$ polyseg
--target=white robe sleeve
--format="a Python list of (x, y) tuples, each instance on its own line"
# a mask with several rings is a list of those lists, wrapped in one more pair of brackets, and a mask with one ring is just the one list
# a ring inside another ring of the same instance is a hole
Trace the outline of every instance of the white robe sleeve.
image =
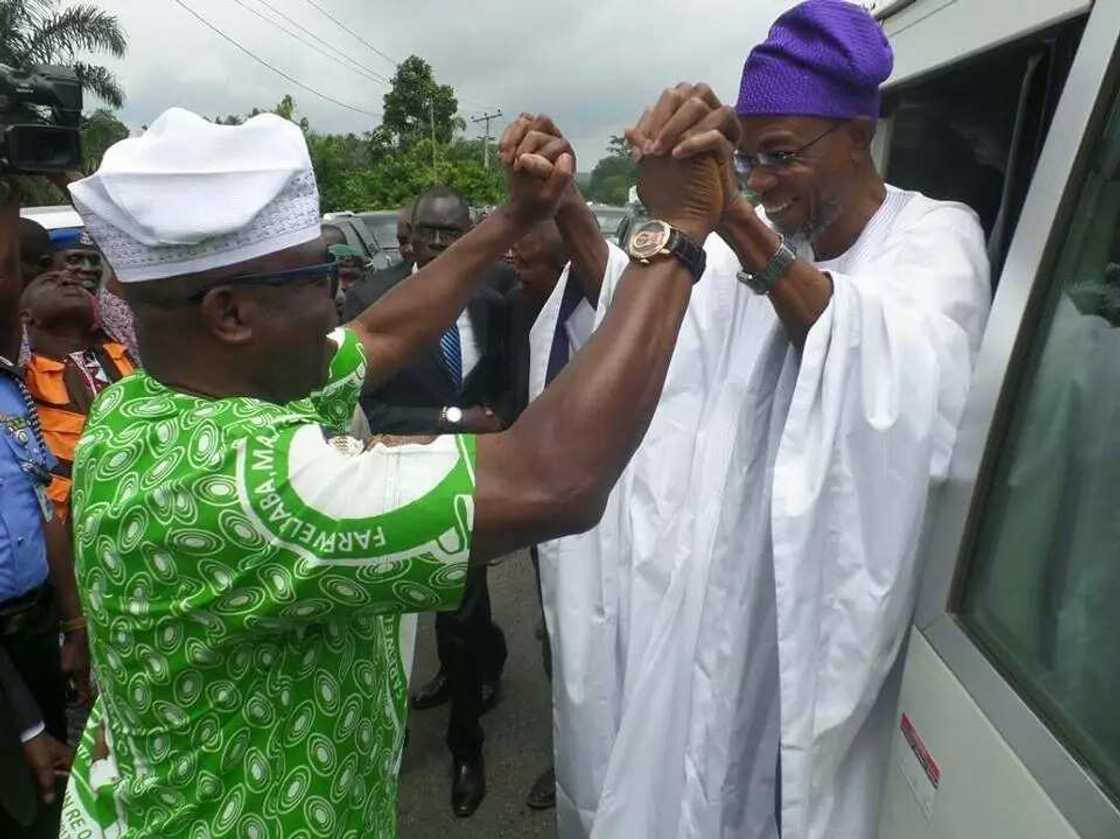
[(792, 350), (785, 367), (797, 377), (775, 464), (771, 511), (777, 598), (782, 724), (783, 835), (792, 837), (873, 836), (891, 713), (882, 710), (883, 690), (909, 626), (919, 576), (917, 548), (930, 485), (946, 471), (990, 300), (989, 270), (980, 226), (966, 207), (931, 203), (931, 208), (884, 242), (881, 252), (859, 264), (852, 274), (833, 273), (834, 293), (830, 304), (811, 331), (798, 364)]
[[(552, 293), (541, 310), (531, 329), (530, 336), (530, 361), (529, 400), (537, 399), (544, 390), (548, 363), (561, 305), (570, 275), (570, 262), (564, 269)], [(604, 316), (619, 280), (629, 263), (629, 257), (616, 246), (608, 241), (608, 260), (602, 281), (598, 308), (594, 310), (586, 300), (582, 301), (571, 315), (566, 326), (571, 354), (575, 354), (589, 338)]]
[(597, 325), (602, 319), (610, 306), (622, 275), (630, 263), (629, 255), (608, 240), (608, 260), (601, 286), (597, 310)]

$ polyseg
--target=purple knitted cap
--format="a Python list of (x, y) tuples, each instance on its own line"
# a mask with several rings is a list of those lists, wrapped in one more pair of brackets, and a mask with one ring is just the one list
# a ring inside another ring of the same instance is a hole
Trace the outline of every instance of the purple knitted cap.
[(880, 114), (880, 85), (889, 77), (893, 67), (893, 51), (883, 31), (871, 14), (848, 0), (806, 0), (777, 19), (766, 40), (752, 50), (745, 63), (736, 112), (742, 116), (809, 116), (842, 119), (860, 117), (878, 118)]

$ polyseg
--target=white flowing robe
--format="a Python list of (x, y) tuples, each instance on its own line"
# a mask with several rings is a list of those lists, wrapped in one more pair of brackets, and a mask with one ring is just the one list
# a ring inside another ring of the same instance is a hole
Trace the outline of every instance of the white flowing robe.
[[(886, 201), (847, 254), (818, 266), (832, 275), (835, 294), (799, 353), (791, 346), (769, 302), (737, 282), (738, 260), (715, 235), (707, 242), (708, 269), (692, 296), (661, 400), (646, 437), (612, 494), (602, 521), (594, 530), (540, 547), (544, 606), (553, 646), (558, 821), (561, 839), (774, 837), (779, 744), (783, 839), (861, 839), (874, 836), (898, 679), (898, 654), (908, 629), (918, 578), (915, 550), (931, 484), (945, 473), (990, 301), (990, 279), (982, 231), (970, 209), (889, 188)], [(566, 278), (562, 279), (533, 328), (530, 393), (540, 394)], [(613, 247), (596, 314), (601, 322), (628, 259)]]

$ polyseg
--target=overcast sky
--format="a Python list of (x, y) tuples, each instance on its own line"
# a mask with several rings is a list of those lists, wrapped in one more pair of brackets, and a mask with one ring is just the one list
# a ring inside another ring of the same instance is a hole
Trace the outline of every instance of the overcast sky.
[[(580, 171), (589, 171), (602, 155), (609, 135), (619, 133), (664, 86), (683, 80), (709, 82), (726, 101), (735, 99), (743, 59), (782, 8), (792, 4), (783, 0), (643, 0), (526, 2), (417, 0), (181, 0), (230, 37), (300, 82), (366, 111), (380, 113), (385, 85), (346, 69), (255, 16), (247, 7), (273, 18), (312, 43), (316, 41), (268, 8), (275, 9), (378, 75), (391, 77), (395, 66), (329, 20), (315, 5), (334, 16), (372, 46), (398, 61), (415, 52), (432, 64), (437, 80), (455, 87), (465, 119), (482, 113), (485, 106), (500, 108), (505, 115), (492, 129), (497, 134), (511, 116), (525, 110), (549, 113), (576, 146)], [(273, 106), (286, 93), (292, 93), (299, 111), (318, 131), (367, 131), (378, 119), (325, 102), (262, 66), (193, 17), (174, 0), (95, 0), (97, 5), (118, 15), (131, 43), (126, 59), (105, 61), (120, 77), (128, 98), (120, 117), (133, 129), (147, 123), (167, 107), (177, 104), (210, 116)]]

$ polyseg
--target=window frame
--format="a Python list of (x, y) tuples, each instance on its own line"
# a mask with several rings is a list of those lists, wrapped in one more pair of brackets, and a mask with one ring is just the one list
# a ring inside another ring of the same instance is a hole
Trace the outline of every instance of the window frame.
[(1037, 165), (998, 284), (947, 479), (931, 498), (922, 548), (925, 571), (914, 623), (1082, 839), (1113, 839), (1120, 834), (1120, 809), (1015, 689), (1012, 684), (963, 627), (956, 615), (993, 473), (1018, 398), (1054, 276), (1053, 268), (1066, 238), (1067, 226), (1082, 188), (1089, 158), (1099, 143), (1112, 103), (1120, 94), (1120, 3), (1094, 4)]

